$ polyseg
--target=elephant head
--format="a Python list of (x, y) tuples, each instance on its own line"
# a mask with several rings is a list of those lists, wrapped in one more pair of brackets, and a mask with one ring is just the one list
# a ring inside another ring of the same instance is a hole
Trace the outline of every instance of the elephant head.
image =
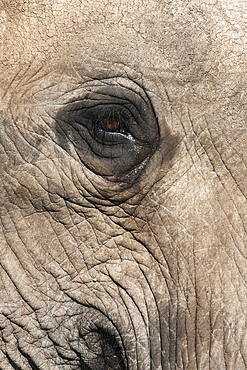
[(1, 0), (0, 115), (0, 369), (83, 370), (247, 369), (247, 336), (246, 161), (247, 141), (246, 118), (246, 73), (247, 67), (246, 4), (232, 0), (206, 1), (157, 0), (143, 1), (42, 1)]

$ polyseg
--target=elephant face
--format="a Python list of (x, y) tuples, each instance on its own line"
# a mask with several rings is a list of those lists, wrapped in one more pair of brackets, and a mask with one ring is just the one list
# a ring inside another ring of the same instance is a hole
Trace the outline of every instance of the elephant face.
[(68, 370), (73, 369), (97, 370), (222, 369), (245, 369), (247, 362), (246, 312), (247, 302), (246, 197), (246, 67), (246, 11), (244, 3), (231, 0), (209, 1), (132, 1), (116, 2), (74, 1), (1, 1), (0, 94), (1, 98), (0, 125), (0, 205), (0, 369)]

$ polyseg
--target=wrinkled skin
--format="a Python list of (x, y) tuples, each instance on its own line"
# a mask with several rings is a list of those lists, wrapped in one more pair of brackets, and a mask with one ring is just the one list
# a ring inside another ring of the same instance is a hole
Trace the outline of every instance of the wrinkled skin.
[(1, 125), (0, 134), (0, 218), (0, 370), (33, 369), (48, 370), (87, 369), (98, 370), (121, 369), (139, 370), (180, 369), (245, 369), (247, 365), (247, 329), (246, 168), (246, 73), (247, 67), (246, 2), (233, 0), (207, 1), (106, 1), (14, 1), (0, 0), (1, 31), (0, 72)]

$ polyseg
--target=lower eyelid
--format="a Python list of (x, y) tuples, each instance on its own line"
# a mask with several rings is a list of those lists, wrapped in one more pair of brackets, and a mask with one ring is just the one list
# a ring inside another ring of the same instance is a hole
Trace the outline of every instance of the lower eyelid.
[(131, 140), (132, 142), (136, 141), (131, 134), (127, 132), (115, 131), (116, 132), (107, 131), (101, 128), (98, 128), (94, 129), (94, 134), (96, 141), (97, 139), (101, 142), (104, 143), (108, 141), (109, 143), (114, 144), (119, 144), (118, 140), (120, 140), (122, 143), (122, 140), (126, 141), (127, 140)]

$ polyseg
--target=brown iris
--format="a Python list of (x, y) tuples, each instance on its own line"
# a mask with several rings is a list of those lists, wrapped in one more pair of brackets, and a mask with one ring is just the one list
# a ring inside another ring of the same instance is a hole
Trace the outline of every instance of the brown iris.
[(111, 132), (113, 132), (117, 130), (118, 128), (119, 130), (120, 124), (118, 120), (112, 120), (112, 121), (108, 119), (106, 119), (102, 121), (100, 126), (106, 131)]

